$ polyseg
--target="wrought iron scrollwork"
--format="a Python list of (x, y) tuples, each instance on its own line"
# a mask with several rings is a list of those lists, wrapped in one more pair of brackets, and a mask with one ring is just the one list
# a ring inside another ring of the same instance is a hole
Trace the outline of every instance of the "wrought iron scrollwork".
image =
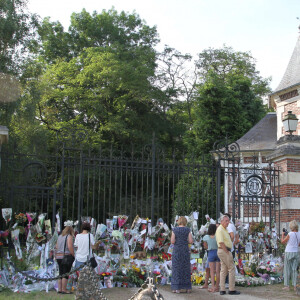
[(263, 180), (260, 176), (256, 175), (252, 175), (247, 178), (246, 185), (246, 189), (248, 194), (252, 196), (257, 195), (261, 195), (263, 190)]
[(40, 185), (45, 184), (45, 183), (47, 180), (47, 169), (42, 163), (38, 162), (29, 162), (31, 163), (27, 163), (23, 168), (23, 175), (25, 179), (26, 177), (27, 184), (34, 185)]
[(219, 159), (230, 160), (238, 160), (239, 158), (240, 151), (240, 147), (238, 143), (234, 142), (229, 144), (229, 141), (227, 135), (226, 138), (215, 142), (213, 148), (213, 152), (217, 154)]
[(71, 147), (76, 147), (79, 143), (79, 145), (84, 142), (88, 139), (88, 134), (86, 130), (82, 128), (64, 127), (57, 132), (57, 140), (62, 143), (66, 143), (70, 144)]

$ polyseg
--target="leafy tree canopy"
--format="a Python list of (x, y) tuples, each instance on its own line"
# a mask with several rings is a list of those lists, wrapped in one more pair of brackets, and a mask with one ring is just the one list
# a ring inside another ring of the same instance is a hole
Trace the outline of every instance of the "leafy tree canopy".
[(62, 61), (50, 66), (40, 81), (41, 101), (38, 105), (40, 121), (47, 125), (50, 130), (57, 130), (66, 126), (83, 126), (93, 135), (94, 141), (117, 142), (125, 145), (134, 142), (139, 142), (151, 139), (152, 132), (157, 129), (159, 131), (165, 121), (158, 115), (151, 99), (151, 87), (148, 77), (152, 75), (152, 70), (142, 63), (121, 61), (117, 55), (108, 51), (104, 51), (100, 48), (87, 48), (82, 54), (68, 62)]
[(268, 84), (269, 80), (261, 77), (256, 69), (254, 60), (250, 54), (242, 52), (236, 52), (231, 48), (225, 47), (222, 49), (208, 49), (199, 54), (199, 58), (197, 63), (199, 76), (201, 80), (198, 87), (198, 94), (195, 100), (195, 122), (192, 130), (186, 134), (186, 141), (190, 148), (197, 149), (197, 153), (207, 153), (212, 150), (214, 142), (227, 134), (234, 140), (238, 139), (254, 126), (266, 113), (266, 109), (263, 103), (262, 97), (267, 95), (270, 91)]
[(27, 0), (1, 0), (0, 3), (0, 72), (18, 74), (19, 68), (23, 59), (24, 52), (27, 53), (35, 34), (36, 16), (31, 14), (27, 10)]
[[(71, 17), (71, 24), (67, 33), (59, 22), (50, 22), (49, 18), (44, 19), (39, 29), (42, 44), (41, 47), (41, 53), (46, 61), (52, 63), (58, 59), (62, 59), (68, 60), (79, 55), (85, 48), (95, 47), (110, 48), (117, 51), (119, 55), (129, 59), (134, 59), (139, 53), (136, 49), (142, 49), (144, 53), (154, 53), (154, 47), (158, 41), (158, 37), (156, 27), (149, 27), (135, 13), (131, 14), (123, 12), (119, 14), (114, 8), (99, 14), (95, 11), (92, 15), (85, 10), (80, 13), (73, 13)], [(131, 51), (130, 56), (128, 51)]]

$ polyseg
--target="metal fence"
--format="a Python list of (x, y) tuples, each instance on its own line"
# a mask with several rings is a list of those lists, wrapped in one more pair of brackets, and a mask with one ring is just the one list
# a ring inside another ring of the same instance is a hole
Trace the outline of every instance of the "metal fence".
[(98, 151), (91, 151), (80, 146), (80, 141), (84, 140), (84, 135), (76, 134), (77, 143), (69, 142), (62, 137), (56, 155), (52, 156), (26, 155), (1, 151), (0, 198), (2, 207), (12, 207), (14, 213), (33, 211), (39, 213), (46, 213), (54, 226), (58, 210), (62, 220), (72, 219), (80, 221), (82, 216), (91, 216), (99, 223), (105, 223), (107, 219), (115, 215), (128, 215), (131, 222), (137, 214), (143, 218), (149, 218), (155, 223), (159, 217), (170, 225), (176, 214), (185, 215), (193, 211), (199, 211), (199, 224), (206, 223), (205, 215), (209, 214), (214, 219), (218, 218), (220, 212), (228, 209), (235, 218), (250, 222), (263, 220), (269, 223), (279, 215), (279, 188), (278, 171), (271, 166), (261, 167), (256, 164), (246, 167), (240, 165), (238, 145), (232, 148), (232, 144), (226, 142), (215, 147), (216, 159), (209, 158), (198, 160), (191, 158), (168, 155), (155, 143), (155, 139), (139, 151), (117, 151), (111, 147), (107, 149), (99, 147)]
[(74, 147), (67, 143), (62, 143), (62, 148), (58, 150), (56, 156), (43, 157), (36, 155), (25, 155), (14, 153), (1, 152), (1, 158), (2, 164), (1, 175), (0, 196), (4, 207), (12, 207), (15, 213), (30, 211), (41, 213), (46, 212), (54, 225), (56, 221), (56, 214), (58, 210), (62, 220), (80, 220), (84, 216), (90, 216), (103, 223), (114, 215), (128, 215), (131, 221), (138, 215), (144, 218), (148, 218), (156, 222), (158, 218), (163, 218), (168, 224), (172, 223), (174, 214), (186, 214), (192, 211), (199, 211), (199, 222), (204, 222), (206, 213), (216, 217), (220, 196), (220, 184), (217, 177), (217, 170), (215, 162), (211, 159), (199, 160), (183, 157), (179, 159), (175, 154), (167, 156), (161, 148), (153, 140), (152, 144), (143, 147), (141, 151), (117, 152), (112, 148), (108, 149), (99, 148), (97, 152)]

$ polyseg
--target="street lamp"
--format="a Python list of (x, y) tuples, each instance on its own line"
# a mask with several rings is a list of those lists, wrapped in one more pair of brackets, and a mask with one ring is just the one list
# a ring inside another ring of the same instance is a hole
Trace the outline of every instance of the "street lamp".
[(288, 111), (288, 113), (283, 119), (283, 123), (284, 129), (287, 133), (288, 131), (290, 136), (291, 135), (293, 134), (291, 133), (297, 130), (297, 126), (298, 120), (295, 114), (292, 114), (292, 111)]

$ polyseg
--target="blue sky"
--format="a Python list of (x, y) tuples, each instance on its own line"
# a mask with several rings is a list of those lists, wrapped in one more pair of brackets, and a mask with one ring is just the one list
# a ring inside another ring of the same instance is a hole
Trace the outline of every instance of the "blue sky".
[(263, 77), (272, 77), (271, 88), (275, 89), (281, 80), (299, 35), (298, 27), (300, 23), (296, 18), (300, 16), (300, 0), (171, 0), (104, 0), (29, 0), (29, 8), (32, 13), (36, 13), (43, 17), (50, 16), (52, 21), (60, 21), (67, 30), (72, 12), (79, 12), (84, 8), (90, 12), (96, 11), (100, 13), (104, 9), (109, 9), (113, 7), (118, 11), (135, 12), (151, 26), (156, 25), (161, 41), (159, 50), (166, 44), (184, 53), (196, 54), (209, 47), (218, 48), (224, 45), (230, 46), (237, 51), (249, 51), (257, 61), (257, 68)]

